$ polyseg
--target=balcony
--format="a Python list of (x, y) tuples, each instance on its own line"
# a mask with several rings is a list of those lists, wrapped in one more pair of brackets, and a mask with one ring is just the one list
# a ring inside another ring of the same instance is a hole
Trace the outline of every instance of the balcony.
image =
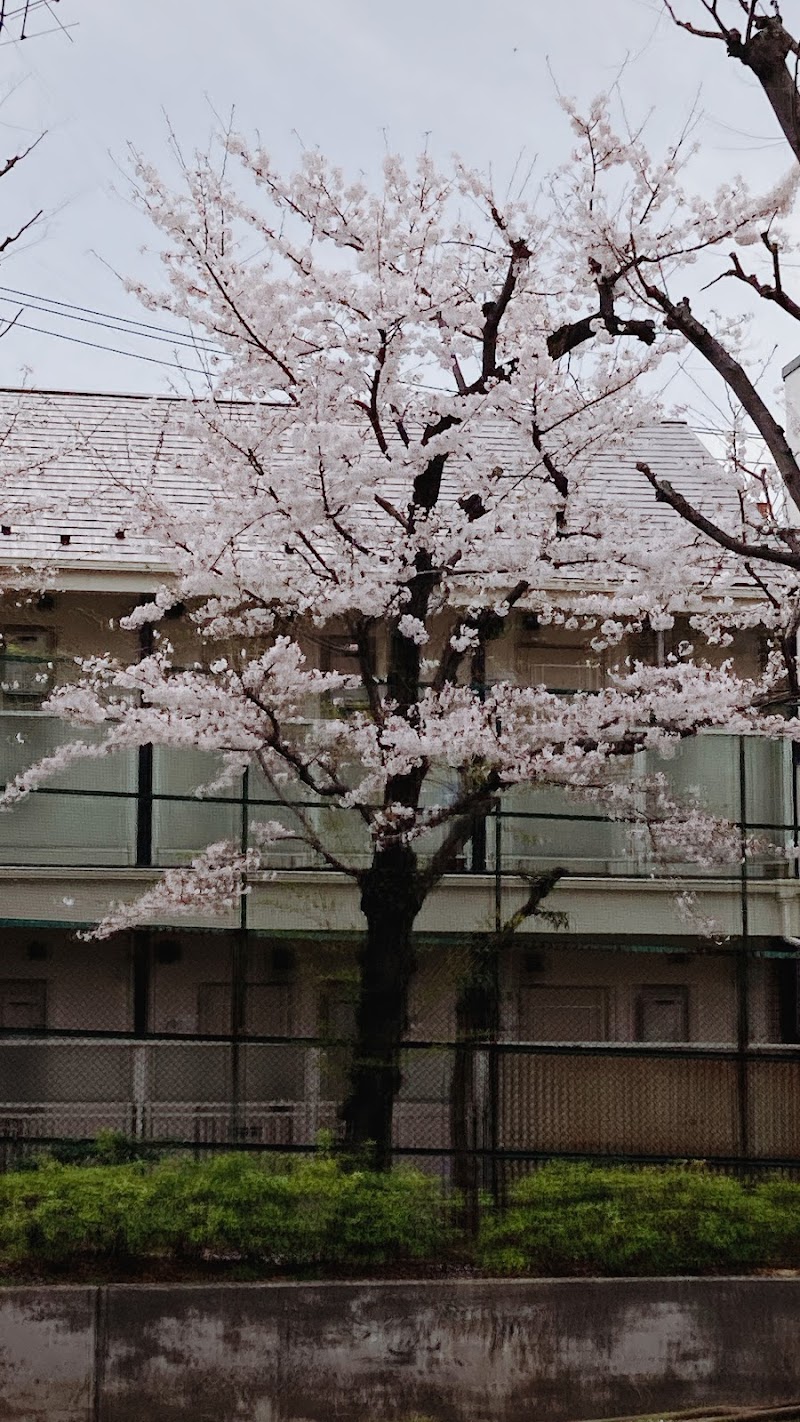
[[(218, 769), (213, 755), (155, 748), (78, 761), (0, 817), (0, 866), (109, 868), (113, 869), (162, 867), (186, 863), (209, 843), (225, 838), (240, 843), (257, 821), (278, 820), (294, 834), (271, 849), (270, 866), (280, 870), (324, 870), (326, 862), (302, 840), (302, 816), (310, 823), (319, 839), (347, 864), (366, 864), (371, 850), (369, 834), (358, 813), (300, 801), (295, 809), (277, 803), (255, 769), (224, 793), (197, 796), (195, 788), (213, 780)], [(594, 876), (732, 878), (740, 874), (740, 862), (708, 868), (677, 860), (665, 865), (623, 825), (557, 790), (518, 788), (504, 794), (501, 805), (478, 830), (453, 870), (476, 874), (518, 874), (560, 865), (579, 875)], [(710, 734), (686, 742), (672, 761), (656, 761), (641, 755), (619, 766), (635, 783), (656, 769), (664, 772), (678, 796), (698, 797), (703, 806), (758, 838), (761, 850), (747, 862), (749, 878), (793, 878), (795, 865), (785, 852), (798, 843), (796, 774), (790, 746), (765, 740)], [(6, 782), (77, 736), (73, 727), (38, 710), (0, 709), (0, 781)], [(421, 855), (430, 854), (442, 836), (440, 829), (418, 844)], [(430, 789), (431, 802), (448, 794), (446, 779)], [(79, 737), (90, 742), (100, 733), (85, 727)]]

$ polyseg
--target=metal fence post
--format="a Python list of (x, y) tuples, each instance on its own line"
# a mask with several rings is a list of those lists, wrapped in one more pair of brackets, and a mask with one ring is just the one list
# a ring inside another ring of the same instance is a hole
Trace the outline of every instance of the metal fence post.
[[(499, 1204), (504, 1191), (498, 1156), (500, 1097), (499, 1059), (497, 1044), (500, 1027), (501, 1003), (501, 989), (499, 948), (494, 949), (492, 965), (492, 987), (494, 1006), (491, 1039), (488, 1050), (487, 1126), (485, 1144), (489, 1152), (489, 1176), (488, 1185), (495, 1205)], [(494, 808), (495, 903), (495, 932), (498, 942), (502, 928), (502, 820), (501, 807), (499, 801)]]
[[(233, 938), (231, 961), (231, 1095), (230, 1134), (235, 1141), (243, 1138), (243, 1125), (241, 1117), (243, 1084), (241, 1038), (245, 1023), (245, 1008), (248, 944), (246, 877), (243, 871), (239, 909), (239, 927)], [(248, 845), (249, 769), (245, 769), (242, 778), (240, 837), (240, 852), (245, 855)]]
[(749, 958), (750, 950), (747, 853), (747, 814), (745, 738), (740, 735), (738, 739), (739, 765), (739, 809), (741, 938), (736, 961), (737, 1049), (737, 1096), (739, 1156), (746, 1161), (750, 1154), (749, 1087), (748, 1052), (750, 1040), (749, 979)]

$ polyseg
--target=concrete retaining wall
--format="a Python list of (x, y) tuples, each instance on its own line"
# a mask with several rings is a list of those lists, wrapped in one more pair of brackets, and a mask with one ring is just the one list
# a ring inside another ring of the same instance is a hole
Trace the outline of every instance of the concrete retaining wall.
[(779, 1402), (800, 1399), (800, 1279), (719, 1279), (483, 1281), (449, 1282), (7, 1288), (0, 1290), (0, 1422), (315, 1422), (370, 1422), (424, 1416), (443, 1422), (547, 1422), (686, 1408), (711, 1403)]

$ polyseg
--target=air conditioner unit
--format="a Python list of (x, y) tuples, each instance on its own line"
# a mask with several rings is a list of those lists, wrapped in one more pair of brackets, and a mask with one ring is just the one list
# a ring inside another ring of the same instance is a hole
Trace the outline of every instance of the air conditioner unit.
[(31, 1123), (27, 1116), (20, 1116), (0, 1115), (0, 1140), (18, 1140), (27, 1137), (30, 1133), (30, 1127)]
[(367, 689), (361, 685), (355, 687), (343, 688), (331, 694), (332, 703), (341, 711), (369, 710), (369, 699)]
[(574, 661), (558, 660), (530, 660), (527, 670), (530, 685), (536, 686), (542, 685), (554, 691), (590, 691), (599, 690), (601, 683), (600, 667), (598, 662), (587, 659)]
[[(314, 851), (308, 846), (290, 851), (273, 853), (272, 867), (283, 870), (296, 869), (306, 869), (314, 866)], [(271, 852), (275, 847), (271, 846)]]

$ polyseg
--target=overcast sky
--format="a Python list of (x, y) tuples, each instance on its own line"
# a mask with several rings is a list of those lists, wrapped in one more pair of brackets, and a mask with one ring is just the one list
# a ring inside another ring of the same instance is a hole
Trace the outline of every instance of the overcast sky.
[[(165, 389), (172, 373), (170, 347), (68, 319), (52, 320), (7, 289), (128, 317), (150, 319), (125, 292), (116, 273), (139, 278), (153, 271), (153, 259), (140, 251), (150, 236), (147, 225), (126, 198), (124, 174), (128, 143), (167, 168), (166, 114), (185, 147), (204, 146), (217, 114), (235, 109), (238, 128), (257, 132), (284, 165), (293, 163), (300, 143), (321, 146), (344, 167), (374, 173), (386, 144), (409, 155), (427, 141), (441, 160), (455, 150), (470, 163), (494, 170), (500, 188), (521, 152), (545, 171), (567, 156), (569, 138), (556, 99), (557, 89), (586, 98), (609, 85), (627, 56), (624, 84), (628, 104), (638, 118), (650, 111), (653, 143), (670, 138), (700, 95), (703, 160), (711, 183), (717, 171), (742, 170), (754, 184), (778, 172), (787, 159), (764, 102), (740, 66), (726, 60), (723, 48), (682, 36), (664, 19), (660, 0), (394, 0), (66, 0), (54, 0), (30, 17), (27, 40), (0, 45), (4, 91), (1, 143), (8, 154), (46, 128), (47, 138), (3, 186), (5, 231), (40, 206), (49, 214), (34, 236), (4, 257), (0, 274), (3, 316), (24, 309), (14, 330), (0, 342), (0, 385), (17, 385), (26, 366), (31, 382), (45, 388), (150, 391)], [(138, 352), (136, 359), (76, 344), (77, 339)], [(800, 0), (787, 0), (785, 19), (793, 22)], [(779, 361), (796, 355), (789, 332)], [(58, 331), (72, 340), (24, 329), (27, 325)], [(682, 0), (688, 14), (699, 0)]]

